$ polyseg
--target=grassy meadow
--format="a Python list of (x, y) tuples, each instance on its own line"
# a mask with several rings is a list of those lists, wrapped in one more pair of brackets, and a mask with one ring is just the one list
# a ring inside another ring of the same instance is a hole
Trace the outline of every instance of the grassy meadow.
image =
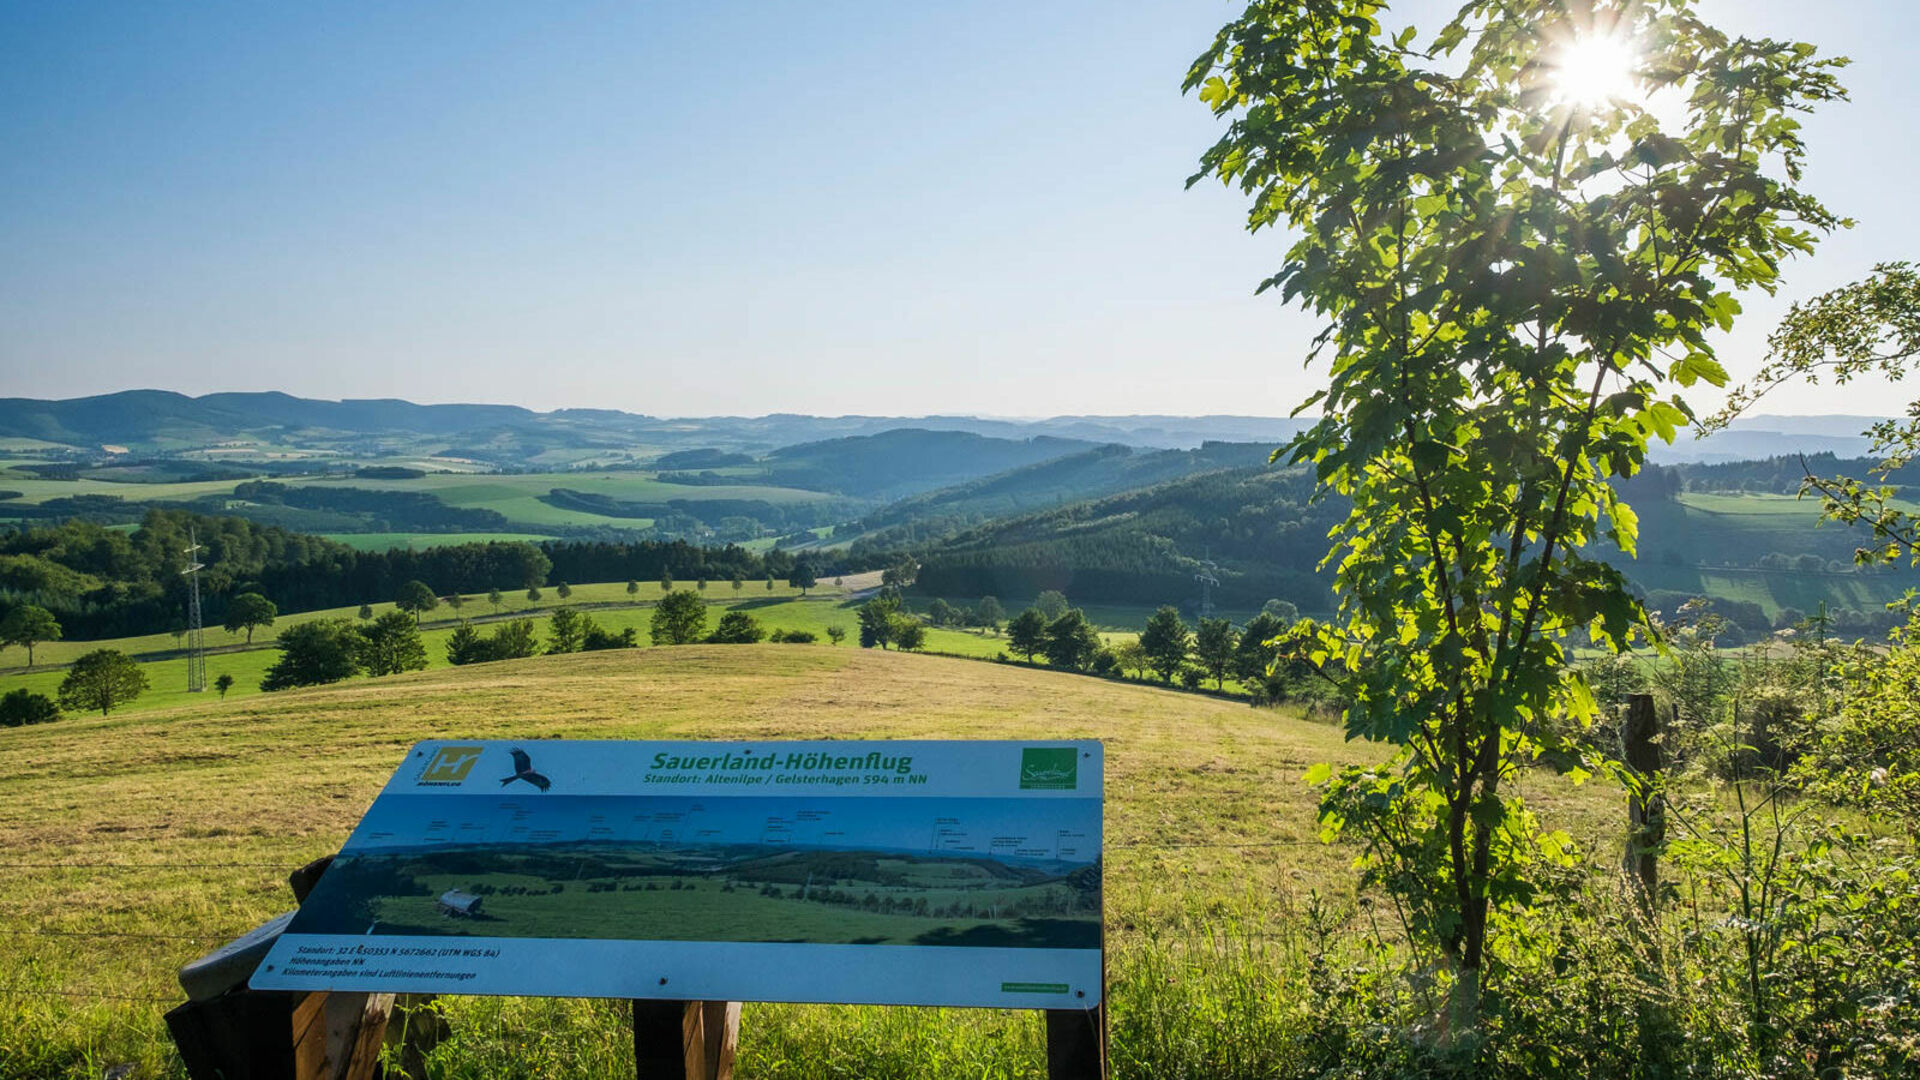
[[(1235, 703), (1029, 668), (826, 646), (759, 645), (627, 650), (442, 669), (270, 695), (236, 696), (0, 732), (13, 774), (0, 813), (0, 919), (9, 943), (0, 967), (0, 1078), (97, 1078), (108, 1065), (134, 1064), (133, 1077), (179, 1077), (160, 1023), (179, 965), (290, 906), (286, 871), (336, 849), (411, 743), (426, 737), (750, 739), (887, 738), (1102, 738), (1107, 744), (1106, 883), (1117, 1075), (1253, 1076), (1282, 1064), (1299, 967), (1297, 929), (1335, 909), (1354, 919), (1347, 852), (1317, 843), (1313, 792), (1299, 780), (1309, 762), (1367, 760), (1372, 748), (1345, 744), (1336, 729)], [(743, 1026), (741, 1076), (1043, 1076), (1040, 1019), (1033, 1013), (749, 1005)], [(631, 1074), (631, 1044), (620, 1002), (444, 998), (456, 1035), (433, 1055), (433, 1077), (596, 1077)], [(1547, 822), (1608, 844), (1617, 827), (1613, 796), (1594, 785), (1571, 791), (1522, 780)]]
[[(590, 614), (597, 624), (615, 632), (633, 626), (643, 646), (647, 644), (652, 611), (662, 593), (657, 581), (641, 582), (638, 593), (629, 594), (623, 581), (570, 586), (573, 595), (561, 601), (552, 585), (543, 589), (540, 601), (529, 601), (524, 592), (504, 593), (498, 609), (483, 594), (465, 595), (458, 613), (444, 602), (421, 620), (430, 669), (446, 667), (445, 641), (463, 618), (482, 627), (504, 618), (532, 617), (543, 641), (552, 610), (564, 603)], [(198, 699), (187, 691), (183, 640), (164, 633), (112, 639), (46, 642), (35, 647), (33, 668), (27, 668), (24, 648), (0, 649), (0, 694), (19, 686), (55, 697), (67, 663), (97, 648), (115, 648), (141, 660), (150, 688), (127, 708), (138, 710), (171, 707)], [(828, 648), (827, 628), (838, 625), (849, 633), (844, 649), (857, 647), (856, 590), (871, 587), (878, 575), (870, 574), (847, 578), (843, 587), (826, 580), (805, 594), (783, 582), (747, 581), (736, 591), (728, 581), (710, 581), (701, 594), (708, 603), (710, 630), (729, 609), (748, 612), (768, 630), (810, 630)], [(254, 630), (250, 647), (245, 634), (210, 626), (206, 631), (208, 680), (230, 673), (236, 682), (230, 697), (259, 693), (258, 684), (279, 654), (272, 644), (287, 627), (322, 618), (357, 618), (358, 607), (342, 607), (280, 616), (273, 626)], [(1006, 651), (1006, 636), (975, 629), (928, 627), (926, 652), (990, 659)], [(1087, 613), (1107, 641), (1133, 638), (1150, 612), (1143, 608), (1093, 607)], [(374, 617), (394, 609), (389, 602), (370, 605)], [(678, 582), (675, 589), (696, 588), (693, 582)], [(914, 607), (923, 611), (927, 600), (915, 598)], [(1253, 613), (1235, 614), (1241, 622)]]
[[(517, 529), (537, 531), (543, 527), (586, 525), (636, 529), (652, 526), (652, 519), (619, 517), (550, 505), (541, 498), (557, 487), (627, 502), (760, 500), (784, 506), (833, 500), (838, 497), (815, 491), (768, 485), (693, 485), (662, 482), (648, 471), (595, 472), (584, 470), (518, 474), (484, 474), (468, 472), (433, 472), (418, 478), (390, 479), (356, 476), (290, 476), (274, 478), (286, 485), (429, 493), (455, 508), (492, 510), (503, 514)], [(54, 480), (11, 469), (0, 463), (0, 487), (21, 493), (14, 505), (37, 505), (51, 499), (91, 495), (141, 500), (185, 501), (211, 495), (232, 495), (238, 480), (153, 483), (85, 476), (78, 479)], [(352, 534), (360, 536), (408, 537), (414, 534)], [(484, 539), (488, 536), (468, 534), (460, 539)], [(6, 503), (0, 503), (0, 518), (5, 518)]]

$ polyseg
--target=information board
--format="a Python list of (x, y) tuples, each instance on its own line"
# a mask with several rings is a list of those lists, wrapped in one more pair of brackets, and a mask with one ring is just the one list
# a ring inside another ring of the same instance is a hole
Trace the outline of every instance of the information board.
[(596, 741), (428, 741), (413, 747), (249, 982), (256, 990), (323, 990), (1088, 1009), (1101, 1000), (1103, 751), (1099, 742), (600, 742)]

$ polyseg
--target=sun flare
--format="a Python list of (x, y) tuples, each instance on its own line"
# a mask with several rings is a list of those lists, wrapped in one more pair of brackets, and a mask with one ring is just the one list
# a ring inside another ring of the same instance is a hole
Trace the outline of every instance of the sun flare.
[(1636, 71), (1640, 57), (1638, 51), (1630, 40), (1620, 36), (1593, 35), (1576, 38), (1560, 47), (1550, 61), (1555, 99), (1562, 104), (1589, 109), (1620, 101), (1636, 99), (1642, 95)]

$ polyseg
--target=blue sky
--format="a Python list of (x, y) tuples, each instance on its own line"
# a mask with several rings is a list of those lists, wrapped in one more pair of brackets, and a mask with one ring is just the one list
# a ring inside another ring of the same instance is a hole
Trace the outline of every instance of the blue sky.
[[(1239, 196), (1181, 185), (1218, 128), (1199, 103), (1177, 92), (1186, 65), (1237, 6), (1212, 0), (926, 3), (6, 4), (0, 19), (0, 395), (69, 396), (147, 385), (187, 391), (278, 389), (303, 395), (613, 407), (664, 415), (731, 413), (1286, 413), (1316, 381), (1299, 363), (1314, 323), (1251, 290), (1277, 264), (1283, 238), (1245, 236)], [(1723, 354), (1736, 373), (1750, 368), (1784, 302), (1863, 275), (1875, 261), (1920, 256), (1920, 229), (1906, 203), (1914, 168), (1912, 43), (1920, 16), (1897, 0), (1707, 0), (1702, 10), (1732, 31), (1800, 36), (1857, 60), (1846, 76), (1855, 100), (1811, 121), (1811, 187), (1861, 224), (1794, 269), (1780, 302), (1759, 302)], [(1865, 386), (1795, 394), (1772, 412), (1890, 412), (1884, 391)], [(1390, 19), (1431, 27), (1442, 4), (1419, 1)]]

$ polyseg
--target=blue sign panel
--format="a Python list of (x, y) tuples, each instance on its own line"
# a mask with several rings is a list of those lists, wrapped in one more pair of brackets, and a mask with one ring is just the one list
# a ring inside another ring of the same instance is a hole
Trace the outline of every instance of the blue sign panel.
[(1102, 937), (1102, 749), (1098, 742), (730, 742), (434, 741), (414, 746), (250, 981), (258, 990), (326, 990), (1087, 1009), (1100, 1001)]

